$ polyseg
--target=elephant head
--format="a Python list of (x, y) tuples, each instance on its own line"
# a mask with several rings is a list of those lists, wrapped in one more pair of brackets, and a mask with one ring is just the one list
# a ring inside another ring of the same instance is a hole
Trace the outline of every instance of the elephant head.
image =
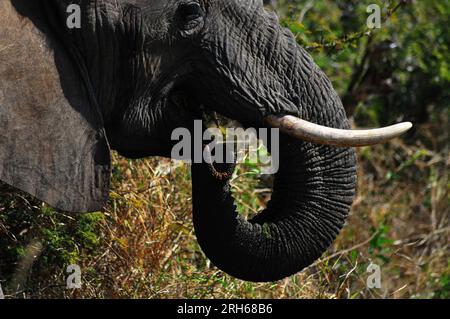
[[(291, 32), (281, 27), (276, 15), (265, 10), (261, 0), (89, 0), (6, 0), (0, 2), (0, 179), (62, 210), (78, 212), (98, 210), (105, 204), (109, 192), (110, 148), (128, 157), (170, 156), (172, 130), (180, 126), (190, 127), (192, 120), (211, 110), (248, 126), (280, 128), (280, 168), (275, 177), (272, 197), (266, 209), (249, 221), (239, 216), (234, 206), (226, 173), (217, 177), (206, 162), (192, 164), (194, 227), (201, 247), (214, 264), (233, 276), (250, 281), (272, 281), (296, 273), (320, 257), (337, 235), (344, 224), (355, 192), (356, 180), (354, 146), (375, 144), (399, 135), (410, 127), (408, 123), (378, 130), (352, 131), (339, 98), (328, 79), (304, 49), (297, 44)], [(69, 4), (79, 9), (80, 27), (69, 27)], [(214, 164), (215, 169), (231, 172), (233, 166)]]

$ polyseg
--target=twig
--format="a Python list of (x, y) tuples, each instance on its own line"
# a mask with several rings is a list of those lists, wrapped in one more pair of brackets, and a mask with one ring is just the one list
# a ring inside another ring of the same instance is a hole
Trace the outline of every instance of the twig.
[(32, 268), (34, 261), (39, 257), (43, 250), (43, 246), (41, 242), (35, 239), (29, 244), (27, 246), (24, 254), (19, 261), (18, 267), (16, 269), (11, 280), (10, 289), (14, 295), (17, 295), (24, 291), (23, 287), (25, 287), (28, 275)]
[(301, 23), (303, 20), (306, 14), (314, 5), (313, 1), (309, 1), (303, 8), (299, 16), (298, 21)]
[[(327, 48), (331, 48), (335, 49), (339, 46), (337, 45), (350, 43), (358, 40), (366, 36), (371, 37), (373, 29), (366, 28), (366, 29), (355, 34), (353, 36), (345, 35), (343, 39), (339, 39), (335, 41), (327, 43), (323, 43), (316, 45), (310, 46), (306, 46), (305, 49), (309, 51), (313, 51), (319, 49)], [(390, 19), (398, 10), (398, 9), (409, 2), (406, 0), (401, 0), (393, 9), (389, 10), (387, 14), (382, 21), (383, 23)]]

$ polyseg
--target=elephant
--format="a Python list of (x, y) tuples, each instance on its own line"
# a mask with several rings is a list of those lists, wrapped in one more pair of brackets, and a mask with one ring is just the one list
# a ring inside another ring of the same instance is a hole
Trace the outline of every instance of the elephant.
[[(179, 126), (191, 129), (193, 121), (213, 112), (249, 127), (279, 129), (280, 168), (274, 177), (272, 197), (266, 208), (249, 221), (237, 213), (230, 187), (230, 177), (235, 164), (212, 163), (192, 163), (193, 222), (197, 239), (203, 251), (215, 266), (238, 279), (257, 282), (275, 281), (297, 273), (318, 259), (335, 239), (344, 225), (355, 195), (356, 183), (356, 159), (354, 147), (385, 142), (407, 131), (412, 123), (404, 123), (372, 130), (352, 130), (339, 97), (328, 78), (289, 30), (282, 27), (276, 14), (264, 6), (261, 0), (1, 0), (0, 9), (0, 180), (60, 210), (71, 212), (101, 211), (107, 201), (110, 187), (111, 149), (130, 159), (157, 156), (170, 157), (173, 144), (170, 133)], [(80, 26), (71, 26), (68, 22), (74, 12), (79, 12)]]

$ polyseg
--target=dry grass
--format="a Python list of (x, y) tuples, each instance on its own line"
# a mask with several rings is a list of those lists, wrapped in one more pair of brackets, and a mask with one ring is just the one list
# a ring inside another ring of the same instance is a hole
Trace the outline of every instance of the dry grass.
[[(26, 288), (13, 296), (31, 298), (55, 297), (72, 298), (449, 298), (450, 257), (449, 250), (450, 225), (449, 202), (449, 159), (446, 149), (448, 142), (444, 139), (441, 144), (405, 145), (400, 139), (388, 145), (359, 149), (359, 188), (348, 223), (334, 244), (322, 258), (306, 270), (281, 282), (260, 284), (244, 282), (231, 277), (218, 270), (207, 261), (196, 242), (191, 219), (190, 171), (188, 165), (176, 165), (164, 159), (129, 161), (114, 155), (113, 185), (109, 203), (101, 218), (80, 222), (80, 216), (57, 213), (3, 186), (0, 204), (0, 281), (7, 296), (11, 291), (5, 291), (17, 266), (26, 255), (26, 249), (18, 249), (38, 240), (43, 242), (44, 250), (29, 271)], [(251, 214), (268, 200), (267, 186), (258, 180), (249, 168), (241, 167), (234, 191), (239, 198), (239, 207), (243, 214)], [(77, 262), (83, 270), (83, 288), (73, 291), (65, 289), (65, 268), (69, 262)], [(367, 267), (370, 262), (380, 265), (382, 273), (382, 289), (366, 289)], [(425, 134), (416, 140), (424, 141), (434, 134), (433, 129), (423, 127)]]

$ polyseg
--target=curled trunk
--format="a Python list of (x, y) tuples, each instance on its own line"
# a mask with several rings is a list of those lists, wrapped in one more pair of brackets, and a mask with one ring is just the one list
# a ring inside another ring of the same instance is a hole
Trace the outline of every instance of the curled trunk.
[[(356, 185), (356, 165), (354, 149), (312, 144), (313, 138), (308, 142), (297, 140), (287, 134), (280, 134), (279, 170), (275, 176), (272, 198), (265, 209), (250, 221), (242, 218), (236, 211), (228, 180), (217, 178), (224, 175), (212, 173), (208, 164), (193, 164), (192, 170), (193, 188), (193, 213), (194, 225), (198, 241), (205, 253), (216, 266), (233, 276), (250, 281), (274, 281), (296, 273), (316, 260), (328, 248), (343, 226), (353, 199)], [(210, 60), (218, 70), (203, 77), (209, 81), (202, 82), (203, 92), (209, 92), (206, 105), (218, 113), (239, 121), (245, 126), (260, 126), (263, 120), (276, 116), (291, 115), (319, 126), (340, 129), (350, 129), (342, 104), (329, 79), (315, 64), (310, 55), (298, 45), (292, 33), (281, 27), (277, 17), (263, 9), (260, 1), (246, 1), (230, 4), (214, 22), (219, 26), (220, 21), (227, 21), (230, 28), (220, 33), (219, 42), (216, 37), (204, 39), (205, 46), (209, 44)], [(217, 51), (217, 43), (222, 43), (226, 50)], [(230, 43), (230, 39), (244, 39), (243, 41)]]
[(193, 213), (194, 225), (198, 241), (207, 256), (220, 269), (240, 279), (251, 281), (275, 281), (298, 272), (321, 256), (336, 237), (344, 224), (353, 199), (356, 184), (355, 161), (354, 150), (349, 148), (336, 148), (297, 141), (283, 134), (280, 138), (280, 169), (275, 177), (272, 197), (265, 210), (252, 219), (247, 221), (237, 213), (228, 180), (217, 179), (207, 164), (193, 164), (192, 170), (193, 188)]

